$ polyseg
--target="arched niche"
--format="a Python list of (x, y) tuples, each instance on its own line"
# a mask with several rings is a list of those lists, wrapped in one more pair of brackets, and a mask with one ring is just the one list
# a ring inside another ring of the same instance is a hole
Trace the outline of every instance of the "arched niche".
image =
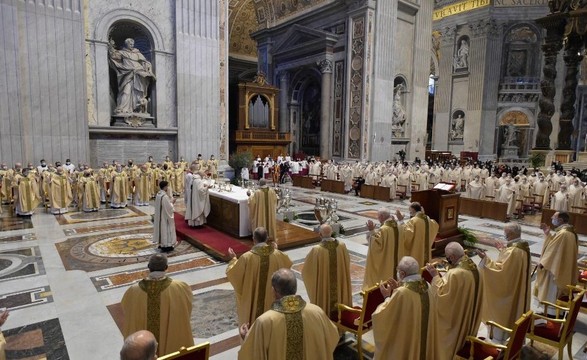
[(539, 32), (532, 24), (524, 23), (522, 24), (517, 24), (505, 31), (503, 42), (503, 70), (502, 77), (505, 79), (511, 79), (518, 82), (525, 78), (527, 79), (540, 77), (541, 57), (540, 45), (541, 43)]
[(392, 129), (392, 138), (406, 138), (406, 125), (408, 117), (406, 103), (407, 102), (406, 95), (408, 92), (408, 84), (406, 78), (402, 75), (397, 75), (394, 79), (393, 100)]
[[(138, 49), (147, 61), (151, 63), (152, 71), (156, 74), (156, 66), (153, 36), (145, 26), (133, 20), (119, 20), (112, 23), (108, 30), (108, 43), (114, 42), (114, 48), (119, 49), (124, 48), (126, 39), (132, 39), (134, 42), (134, 48)], [(119, 82), (115, 71), (109, 66), (110, 95), (112, 106), (112, 111), (113, 115), (116, 107), (119, 89)], [(148, 102), (145, 109), (148, 114), (155, 114), (156, 98), (155, 81), (151, 81), (146, 91)]]

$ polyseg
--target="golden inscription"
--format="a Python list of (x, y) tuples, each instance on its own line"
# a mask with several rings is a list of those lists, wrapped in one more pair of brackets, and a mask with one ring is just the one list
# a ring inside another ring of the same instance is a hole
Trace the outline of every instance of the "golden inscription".
[(449, 5), (433, 11), (433, 21), (439, 20), (446, 17), (473, 10), (485, 7), (491, 4), (491, 0), (468, 0)]
[(548, 0), (494, 0), (494, 7), (521, 7), (542, 6), (547, 6), (548, 4)]

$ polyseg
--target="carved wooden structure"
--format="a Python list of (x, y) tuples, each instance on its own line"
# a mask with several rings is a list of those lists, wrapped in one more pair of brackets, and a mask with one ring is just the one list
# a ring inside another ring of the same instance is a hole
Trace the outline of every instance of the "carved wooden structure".
[(233, 135), (233, 140), (237, 146), (237, 152), (250, 152), (255, 156), (259, 155), (263, 157), (270, 155), (275, 159), (281, 154), (285, 155), (287, 151), (286, 148), (291, 141), (291, 137), (289, 133), (280, 133), (278, 126), (278, 97), (279, 89), (271, 86), (267, 84), (264, 75), (258, 74), (253, 82), (240, 83), (238, 86), (238, 101), (239, 105), (238, 118), (238, 127)]

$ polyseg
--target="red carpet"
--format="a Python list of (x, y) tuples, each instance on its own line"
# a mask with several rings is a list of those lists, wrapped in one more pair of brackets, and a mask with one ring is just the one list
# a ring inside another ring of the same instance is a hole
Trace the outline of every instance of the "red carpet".
[(253, 241), (250, 246), (234, 238), (229, 235), (208, 226), (201, 228), (191, 228), (184, 219), (184, 216), (176, 212), (174, 214), (177, 237), (186, 241), (217, 259), (228, 262), (230, 259), (227, 248), (231, 247), (238, 256), (250, 250)]

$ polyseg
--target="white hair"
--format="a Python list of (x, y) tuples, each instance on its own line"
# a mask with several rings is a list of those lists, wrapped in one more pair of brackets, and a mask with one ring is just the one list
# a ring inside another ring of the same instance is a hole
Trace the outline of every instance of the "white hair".
[(407, 276), (418, 274), (420, 270), (420, 267), (416, 259), (412, 257), (408, 256), (403, 256), (398, 265), (398, 270), (403, 271), (406, 275)]
[(507, 223), (504, 227), (504, 231), (507, 233), (511, 233), (514, 237), (514, 239), (517, 238), (521, 237), (521, 225), (520, 227), (519, 223), (513, 222), (509, 222), (511, 223)]

